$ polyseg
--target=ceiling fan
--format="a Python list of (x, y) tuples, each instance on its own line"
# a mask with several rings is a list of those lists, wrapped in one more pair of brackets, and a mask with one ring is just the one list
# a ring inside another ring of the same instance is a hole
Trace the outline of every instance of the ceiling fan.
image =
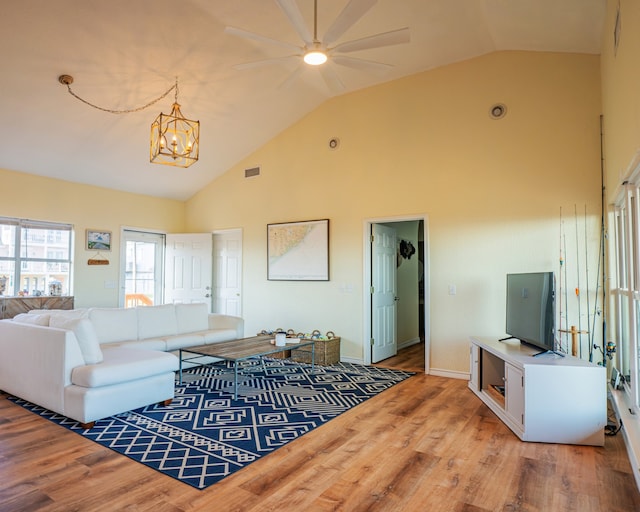
[[(393, 65), (344, 55), (352, 52), (406, 43), (410, 42), (410, 33), (407, 27), (333, 45), (341, 36), (359, 20), (376, 4), (378, 0), (350, 0), (325, 33), (322, 39), (317, 38), (317, 6), (318, 0), (314, 0), (313, 35), (308, 29), (295, 0), (275, 0), (303, 41), (303, 45), (299, 46), (234, 27), (227, 26), (224, 32), (237, 36), (286, 48), (294, 52), (293, 54), (236, 65), (235, 69), (248, 69), (293, 59), (301, 59), (308, 65), (318, 67), (330, 90), (338, 92), (344, 90), (345, 86), (334, 69), (326, 64), (333, 63), (359, 70), (383, 71), (390, 69)], [(304, 68), (299, 65), (279, 87), (288, 86)]]

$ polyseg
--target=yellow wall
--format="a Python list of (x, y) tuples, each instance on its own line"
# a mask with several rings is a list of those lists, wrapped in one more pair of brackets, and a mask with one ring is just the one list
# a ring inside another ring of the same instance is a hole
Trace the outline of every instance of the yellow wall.
[[(500, 52), (444, 67), (329, 100), (199, 192), (186, 204), (186, 226), (189, 232), (241, 227), (243, 231), (243, 310), (248, 334), (265, 328), (330, 329), (343, 337), (342, 356), (361, 360), (364, 355), (363, 227), (365, 219), (428, 214), (429, 255), (431, 368), (454, 373), (468, 372), (468, 335), (501, 334), (504, 328), (504, 282), (506, 272), (559, 270), (560, 208), (571, 219), (588, 225), (587, 241), (592, 258), (596, 256), (600, 213), (600, 73), (598, 56), (544, 53)], [(266, 223), (329, 218), (331, 280), (323, 284), (266, 281)], [(507, 104), (507, 116), (499, 122), (488, 117), (489, 106), (499, 102)], [(244, 179), (244, 168), (260, 165), (261, 176)], [(338, 137), (342, 143), (337, 151), (328, 150), (329, 138)], [(448, 284), (456, 284), (457, 296), (448, 295)]]
[[(118, 290), (110, 285), (119, 283), (120, 232), (122, 227), (133, 227), (170, 232), (182, 232), (185, 228), (185, 207), (183, 202), (126, 193), (4, 170), (0, 170), (0, 182), (3, 192), (0, 204), (0, 216), (69, 223), (73, 224), (75, 233), (74, 262), (74, 291), (76, 307), (103, 306), (118, 306)], [(86, 261), (97, 253), (85, 251), (85, 232), (87, 228), (112, 231), (112, 251), (100, 253), (111, 261), (108, 266), (89, 266)]]
[[(608, 201), (612, 201), (620, 191), (620, 186), (634, 162), (640, 149), (640, 95), (639, 91), (640, 71), (638, 64), (640, 57), (640, 4), (633, 0), (608, 0), (601, 57), (602, 75), (602, 100), (603, 106), (605, 162)], [(614, 52), (614, 31), (617, 6), (620, 5), (621, 21), (620, 37), (617, 51)]]
[[(559, 210), (563, 209), (571, 255), (583, 249), (572, 247), (574, 211), (578, 211), (582, 230), (583, 209), (587, 207), (587, 240), (593, 269), (597, 255), (600, 199), (600, 79), (599, 56), (517, 52), (501, 52), (444, 67), (329, 100), (184, 203), (124, 193), (1, 170), (0, 178), (4, 192), (0, 207), (0, 216), (67, 222), (76, 226), (75, 291), (78, 306), (117, 305), (118, 289), (105, 288), (105, 283), (118, 283), (119, 236), (122, 225), (171, 232), (203, 232), (228, 228), (243, 229), (243, 310), (247, 335), (266, 328), (335, 331), (343, 340), (342, 355), (362, 361), (367, 347), (364, 339), (364, 226), (367, 219), (426, 216), (428, 227), (427, 281), (430, 285), (430, 335), (432, 369), (461, 375), (468, 371), (468, 335), (502, 334), (504, 322), (504, 279), (507, 272), (559, 269)], [(330, 218), (330, 281), (309, 283), (266, 281), (266, 223)], [(85, 228), (112, 230), (115, 250), (109, 254), (110, 266), (86, 266), (91, 253), (84, 251)], [(506, 103), (508, 115), (498, 122), (487, 116), (491, 104)], [(244, 168), (260, 165), (261, 176), (244, 179)], [(342, 140), (338, 150), (327, 149), (331, 136)], [(576, 262), (567, 257), (567, 268), (575, 273)], [(448, 285), (456, 284), (457, 295), (448, 295)]]

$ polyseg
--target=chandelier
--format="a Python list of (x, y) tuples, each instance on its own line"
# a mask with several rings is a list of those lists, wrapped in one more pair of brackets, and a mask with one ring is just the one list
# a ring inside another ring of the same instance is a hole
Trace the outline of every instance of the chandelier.
[(200, 122), (186, 119), (181, 112), (178, 100), (178, 83), (176, 79), (175, 90), (175, 100), (170, 114), (160, 113), (151, 126), (150, 162), (187, 168), (199, 159), (199, 132)]
[(98, 106), (80, 97), (72, 91), (71, 86), (73, 82), (73, 77), (69, 75), (62, 75), (57, 79), (61, 84), (66, 85), (69, 93), (77, 99), (86, 104), (99, 110), (114, 114), (123, 114), (141, 111), (156, 103), (165, 97), (174, 90), (174, 103), (170, 114), (160, 113), (151, 126), (150, 149), (150, 162), (186, 168), (199, 160), (199, 137), (200, 125), (199, 121), (193, 121), (185, 118), (182, 113), (178, 101), (178, 82), (177, 77), (175, 84), (157, 98), (140, 107), (121, 110), (110, 109)]

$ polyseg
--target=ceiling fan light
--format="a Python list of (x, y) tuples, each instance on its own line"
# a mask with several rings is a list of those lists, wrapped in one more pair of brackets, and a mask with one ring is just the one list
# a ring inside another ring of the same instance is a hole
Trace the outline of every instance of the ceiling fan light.
[(318, 66), (323, 64), (327, 61), (327, 57), (326, 53), (320, 50), (311, 50), (306, 53), (303, 58), (304, 62), (310, 65)]

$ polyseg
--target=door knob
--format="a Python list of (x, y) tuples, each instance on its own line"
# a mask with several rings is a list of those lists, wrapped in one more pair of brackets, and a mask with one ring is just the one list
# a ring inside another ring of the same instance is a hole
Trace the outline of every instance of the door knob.
[(209, 293), (205, 294), (206, 299), (207, 298), (211, 297), (211, 294), (207, 294)]

